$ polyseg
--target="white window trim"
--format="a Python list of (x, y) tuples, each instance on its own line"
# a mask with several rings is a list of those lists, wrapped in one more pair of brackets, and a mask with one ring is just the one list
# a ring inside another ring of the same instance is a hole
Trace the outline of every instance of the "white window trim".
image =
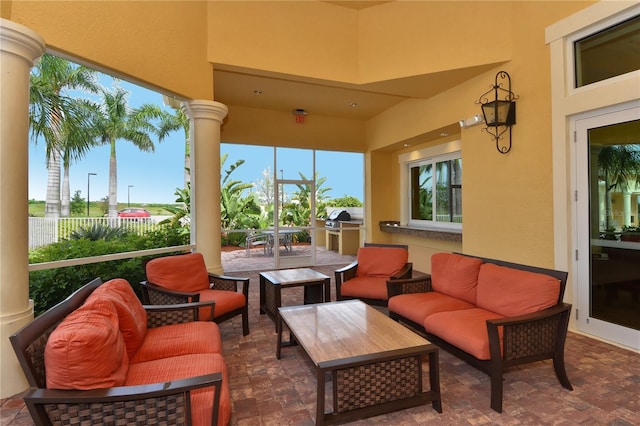
[(398, 159), (401, 171), (400, 175), (400, 186), (399, 190), (401, 195), (400, 203), (401, 211), (401, 226), (408, 226), (413, 228), (439, 230), (438, 231), (446, 230), (453, 231), (458, 233), (462, 231), (462, 224), (458, 223), (438, 222), (432, 221), (428, 225), (423, 221), (414, 221), (410, 219), (410, 211), (409, 206), (411, 194), (410, 191), (409, 170), (411, 166), (423, 161), (436, 158), (440, 161), (456, 158), (462, 158), (462, 140), (455, 140), (435, 146), (416, 150), (399, 155)]

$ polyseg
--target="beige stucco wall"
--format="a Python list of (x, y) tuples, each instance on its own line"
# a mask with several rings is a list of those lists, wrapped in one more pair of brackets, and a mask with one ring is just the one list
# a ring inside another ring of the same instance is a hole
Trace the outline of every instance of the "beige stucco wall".
[(206, 60), (207, 38), (206, 2), (190, 1), (58, 1), (3, 1), (2, 17), (17, 22), (35, 31), (43, 37), (51, 51), (69, 55), (75, 60), (81, 59), (102, 69), (164, 92), (176, 94), (185, 98), (214, 100), (212, 66)]

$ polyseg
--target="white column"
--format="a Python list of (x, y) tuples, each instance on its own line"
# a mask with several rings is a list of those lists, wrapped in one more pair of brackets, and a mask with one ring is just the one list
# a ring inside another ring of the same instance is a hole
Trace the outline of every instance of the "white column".
[(221, 222), (220, 201), (220, 127), (228, 112), (228, 108), (223, 104), (215, 101), (203, 100), (193, 100), (186, 103), (186, 108), (192, 120), (192, 138), (191, 149), (192, 179), (191, 184), (192, 240), (195, 232), (195, 242), (197, 246), (197, 251), (203, 254), (209, 272), (220, 274), (223, 273), (221, 258), (221, 237), (220, 226)]
[(631, 207), (631, 194), (626, 187), (623, 191), (623, 224), (628, 227), (632, 225), (631, 220), (631, 216), (632, 212)]
[(39, 35), (27, 28), (8, 20), (0, 19), (0, 376), (0, 398), (9, 397), (26, 389), (28, 385), (9, 342), (9, 336), (33, 319), (33, 305), (29, 298), (28, 249), (28, 171), (29, 117), (28, 113), (29, 97), (29, 74), (35, 60), (44, 53), (45, 45), (44, 41)]

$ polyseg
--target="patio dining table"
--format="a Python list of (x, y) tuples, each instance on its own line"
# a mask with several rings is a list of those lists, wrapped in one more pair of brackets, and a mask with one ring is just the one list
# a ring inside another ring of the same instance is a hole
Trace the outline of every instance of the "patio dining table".
[[(279, 229), (278, 234), (278, 248), (280, 244), (284, 247), (287, 252), (293, 252), (293, 236), (300, 231), (299, 230), (285, 229)], [(271, 229), (272, 230), (263, 230), (262, 232), (268, 236), (269, 240), (265, 248), (268, 255), (273, 255), (273, 248), (276, 247), (275, 240), (275, 230)]]

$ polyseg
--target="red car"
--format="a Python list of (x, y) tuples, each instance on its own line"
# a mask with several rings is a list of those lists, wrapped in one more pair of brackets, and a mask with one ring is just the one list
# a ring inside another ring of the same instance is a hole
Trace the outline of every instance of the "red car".
[(148, 218), (151, 216), (149, 212), (145, 209), (139, 208), (127, 208), (120, 210), (118, 213), (118, 217), (127, 218)]

